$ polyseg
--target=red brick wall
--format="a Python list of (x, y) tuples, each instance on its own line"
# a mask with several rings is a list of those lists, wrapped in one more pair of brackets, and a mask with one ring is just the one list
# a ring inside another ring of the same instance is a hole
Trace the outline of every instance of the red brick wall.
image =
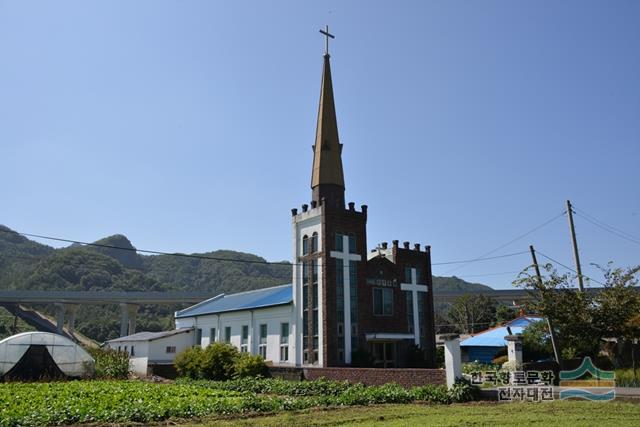
[(440, 385), (446, 383), (446, 375), (444, 369), (389, 369), (367, 368), (303, 368), (304, 378), (308, 380), (315, 380), (323, 377), (330, 380), (344, 381), (345, 380), (354, 383), (362, 383), (366, 385), (379, 385), (394, 382), (405, 387), (422, 386), (427, 384)]
[[(367, 248), (366, 237), (366, 229), (367, 213), (345, 209), (336, 209), (323, 205), (322, 230), (322, 242), (321, 250), (325, 267), (322, 278), (323, 298), (321, 305), (323, 312), (323, 328), (324, 332), (323, 343), (324, 357), (323, 366), (344, 366), (343, 362), (338, 361), (337, 311), (336, 302), (336, 260), (328, 254), (335, 249), (335, 233), (348, 234), (353, 233), (356, 238), (356, 250), (362, 257), (362, 261), (357, 263), (357, 282), (358, 295), (365, 284), (365, 272)], [(361, 336), (361, 325), (362, 313), (359, 306), (358, 319), (358, 335)]]

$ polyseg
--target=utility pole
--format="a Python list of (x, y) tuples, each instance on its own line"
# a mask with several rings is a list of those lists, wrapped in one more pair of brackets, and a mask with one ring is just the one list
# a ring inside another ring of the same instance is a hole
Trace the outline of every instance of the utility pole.
[(567, 206), (568, 219), (572, 241), (574, 257), (576, 268), (579, 290), (584, 293), (583, 275), (582, 275), (577, 243), (574, 224), (573, 219), (573, 213), (572, 206), (570, 200), (567, 200), (566, 204)]
[[(556, 337), (552, 322), (549, 316), (547, 316), (547, 321), (548, 327), (550, 334), (555, 359), (561, 369), (562, 365), (560, 357), (559, 346)], [(530, 246), (530, 250), (537, 279), (540, 288), (542, 288), (543, 284), (539, 266), (537, 262), (537, 259), (534, 248), (531, 244)]]

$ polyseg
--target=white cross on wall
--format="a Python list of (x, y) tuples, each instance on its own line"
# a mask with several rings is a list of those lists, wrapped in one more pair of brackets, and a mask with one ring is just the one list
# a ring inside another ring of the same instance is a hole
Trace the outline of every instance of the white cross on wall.
[(420, 321), (418, 313), (418, 292), (428, 292), (428, 287), (424, 285), (417, 284), (417, 277), (416, 268), (411, 268), (411, 283), (408, 284), (404, 283), (401, 284), (401, 290), (406, 291), (411, 291), (412, 295), (413, 315), (414, 343), (418, 346), (420, 346)]
[(330, 256), (334, 258), (341, 259), (343, 262), (343, 285), (344, 307), (344, 337), (345, 343), (344, 347), (345, 355), (345, 363), (351, 363), (351, 324), (350, 289), (350, 261), (360, 261), (362, 256), (350, 253), (349, 250), (349, 235), (343, 235), (343, 248), (342, 252), (334, 251), (330, 251)]

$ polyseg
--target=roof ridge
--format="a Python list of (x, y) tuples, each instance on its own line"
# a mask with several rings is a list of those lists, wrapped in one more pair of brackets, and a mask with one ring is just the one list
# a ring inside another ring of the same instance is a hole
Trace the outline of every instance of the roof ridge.
[(212, 297), (195, 304), (191, 306), (185, 308), (181, 310), (178, 310), (174, 312), (174, 316), (175, 318), (178, 314), (187, 310), (194, 309), (200, 306), (218, 299), (224, 298), (225, 294), (226, 293), (222, 293)]
[(281, 287), (289, 286), (293, 286), (292, 282), (289, 284), (278, 285), (274, 286), (256, 289), (243, 291), (231, 294), (221, 294), (226, 297), (230, 297), (232, 296), (245, 294), (255, 292), (261, 291), (278, 288)]
[(288, 304), (292, 303), (293, 284), (285, 284), (240, 292), (221, 296), (184, 309), (176, 312), (174, 318), (185, 317), (191, 317), (195, 316), (241, 310), (248, 310), (284, 304)]

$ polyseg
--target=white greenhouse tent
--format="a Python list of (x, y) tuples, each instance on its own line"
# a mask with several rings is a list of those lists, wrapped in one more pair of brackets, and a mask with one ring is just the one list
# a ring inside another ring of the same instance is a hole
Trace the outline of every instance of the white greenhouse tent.
[(95, 360), (82, 348), (65, 336), (44, 332), (26, 332), (12, 336), (0, 341), (0, 380), (30, 380), (89, 377), (93, 375)]

